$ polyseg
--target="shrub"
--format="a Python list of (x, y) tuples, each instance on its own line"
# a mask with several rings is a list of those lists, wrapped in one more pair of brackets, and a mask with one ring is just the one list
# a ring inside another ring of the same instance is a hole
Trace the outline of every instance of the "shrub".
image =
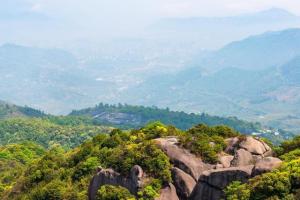
[(234, 181), (225, 189), (225, 193), (227, 198), (225, 199), (230, 200), (249, 200), (250, 196), (250, 190), (246, 184), (240, 184), (242, 183), (238, 181)]
[(100, 188), (97, 193), (96, 199), (99, 200), (135, 200), (135, 197), (125, 188), (119, 186), (105, 185), (101, 187)]

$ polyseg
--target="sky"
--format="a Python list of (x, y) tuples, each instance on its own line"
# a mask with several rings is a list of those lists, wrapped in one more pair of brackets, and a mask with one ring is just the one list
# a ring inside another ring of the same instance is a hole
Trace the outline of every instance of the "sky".
[(0, 0), (0, 32), (1, 42), (5, 41), (18, 42), (34, 40), (45, 40), (45, 38), (61, 38), (61, 40), (72, 39), (81, 39), (97, 37), (100, 35), (102, 37), (111, 37), (123, 35), (126, 36), (132, 33), (138, 33), (154, 22), (162, 18), (178, 17), (217, 16), (223, 16), (236, 15), (254, 12), (275, 7), (285, 9), (294, 14), (300, 15), (300, 0), (197, 0), (83, 0)]
[(239, 14), (247, 12), (253, 12), (274, 7), (282, 8), (290, 11), (296, 14), (300, 14), (300, 2), (297, 0), (218, 0), (148, 0), (85, 0), (86, 1), (78, 0), (1, 0), (1, 13), (4, 12), (11, 13), (24, 12), (41, 13), (55, 17), (69, 18), (78, 17), (79, 14), (83, 14), (84, 18), (91, 16), (96, 17), (108, 17), (114, 19), (118, 13), (118, 15), (128, 17), (148, 18), (159, 17), (178, 17), (201, 16), (219, 16)]

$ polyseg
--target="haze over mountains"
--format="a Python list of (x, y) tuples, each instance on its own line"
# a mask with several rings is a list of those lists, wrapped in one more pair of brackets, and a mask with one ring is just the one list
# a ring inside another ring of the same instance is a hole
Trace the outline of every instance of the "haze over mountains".
[[(297, 109), (300, 105), (300, 65), (300, 29), (294, 28), (300, 25), (298, 17), (278, 8), (257, 13), (223, 18), (199, 18), (169, 19), (160, 21), (150, 26), (147, 34), (134, 38), (124, 38), (98, 43), (75, 43), (70, 46), (66, 46), (65, 50), (54, 48), (41, 48), (25, 46), (14, 44), (5, 44), (0, 47), (0, 99), (22, 105), (27, 105), (56, 114), (66, 114), (72, 110), (91, 106), (100, 102), (117, 103), (126, 103), (138, 105), (155, 105), (159, 107), (169, 107), (174, 110), (180, 110), (197, 113), (206, 112), (210, 114), (225, 116), (237, 116), (243, 119), (262, 122), (268, 125), (297, 132), (299, 131), (300, 114)], [(217, 47), (227, 42), (231, 42), (218, 50), (202, 50), (208, 47)], [(292, 28), (271, 32), (277, 29)], [(208, 42), (207, 46), (204, 41)]]
[(202, 48), (219, 48), (232, 41), (240, 40), (250, 35), (261, 34), (267, 31), (271, 31), (280, 30), (292, 27), (299, 27), (300, 23), (299, 17), (294, 15), (287, 11), (279, 8), (271, 8), (271, 9), (253, 13), (244, 14), (236, 16), (220, 17), (201, 17), (179, 18), (169, 18), (161, 20), (153, 25), (154, 30), (162, 37), (166, 36), (164, 39), (188, 40), (198, 42)]

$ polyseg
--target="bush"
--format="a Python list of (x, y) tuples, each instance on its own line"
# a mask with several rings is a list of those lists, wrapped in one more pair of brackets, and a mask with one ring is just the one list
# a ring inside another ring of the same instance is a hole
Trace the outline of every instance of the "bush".
[(240, 184), (242, 183), (238, 181), (234, 181), (225, 189), (225, 193), (227, 198), (225, 199), (230, 200), (249, 200), (250, 196), (250, 190), (246, 184)]
[(139, 200), (152, 200), (159, 196), (159, 190), (160, 190), (162, 186), (161, 185), (161, 181), (157, 179), (152, 179), (151, 182), (140, 191), (138, 193)]
[(125, 188), (119, 186), (105, 185), (98, 190), (96, 198), (98, 200), (135, 200), (135, 197)]
[(225, 149), (226, 145), (224, 141), (224, 138), (236, 136), (238, 135), (236, 132), (229, 128), (224, 126), (209, 127), (203, 124), (200, 124), (190, 129), (184, 134), (179, 138), (184, 147), (188, 149), (193, 153), (200, 156), (203, 160), (203, 161), (214, 164), (218, 161), (218, 154)]
[(30, 193), (29, 198), (29, 199), (36, 200), (59, 200), (64, 199), (63, 197), (65, 193), (65, 183), (59, 180), (55, 180), (51, 182), (43, 187), (37, 187)]
[(294, 150), (298, 148), (300, 148), (300, 136), (295, 137), (294, 139), (286, 141), (281, 144), (281, 146), (283, 149), (283, 153), (286, 153)]
[(83, 162), (82, 162), (76, 166), (76, 168), (72, 176), (73, 181), (81, 179), (84, 176), (88, 174), (92, 174), (90, 173), (93, 172), (99, 164), (99, 161), (97, 157), (89, 157), (88, 159)]

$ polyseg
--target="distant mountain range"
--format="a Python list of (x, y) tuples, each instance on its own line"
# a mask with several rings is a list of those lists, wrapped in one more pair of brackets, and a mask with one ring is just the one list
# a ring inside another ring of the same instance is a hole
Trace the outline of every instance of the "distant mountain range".
[(169, 18), (161, 20), (153, 25), (150, 30), (154, 31), (161, 37), (165, 39), (171, 39), (185, 41), (191, 40), (199, 43), (202, 48), (219, 48), (227, 43), (248, 37), (250, 35), (261, 34), (267, 31), (273, 31), (285, 29), (293, 27), (293, 28), (300, 27), (300, 17), (293, 14), (285, 10), (277, 8), (273, 8), (268, 10), (264, 10), (259, 12), (227, 17), (202, 17), (180, 18)]
[(270, 67), (274, 68), (284, 64), (295, 57), (300, 55), (300, 29), (289, 29), (284, 31), (274, 32), (268, 32), (261, 35), (251, 36), (243, 40), (239, 41), (233, 42), (218, 50), (214, 52), (209, 53), (206, 57), (198, 59), (196, 58), (191, 64), (208, 69), (213, 70), (217, 70), (226, 68), (230, 67), (237, 68), (252, 70), (257, 70), (266, 69)]
[(270, 32), (231, 43), (217, 51), (204, 53), (198, 56), (194, 53), (193, 59), (183, 61), (180, 65), (186, 66), (171, 70), (172, 63), (179, 62), (171, 52), (167, 53), (163, 56), (143, 57), (155, 52), (155, 48), (141, 53), (135, 58), (135, 53), (125, 50), (122, 54), (122, 45), (118, 48), (119, 56), (113, 56), (113, 49), (111, 55), (103, 56), (78, 57), (66, 51), (57, 49), (44, 49), (7, 44), (0, 47), (0, 98), (21, 105), (27, 105), (56, 114), (66, 114), (75, 108), (79, 109), (94, 105), (98, 102), (120, 103), (127, 103), (135, 105), (155, 105), (161, 107), (169, 107), (173, 110), (182, 110), (188, 112), (199, 113), (203, 112), (220, 116), (235, 116), (252, 121), (259, 121), (266, 125), (295, 132), (300, 132), (299, 124), (300, 120), (300, 81), (299, 71), (300, 57), (300, 29), (290, 29), (276, 32)]
[(168, 75), (163, 74), (148, 80), (144, 82), (124, 96), (127, 102), (131, 102), (139, 104), (169, 106), (176, 109), (180, 109), (192, 112), (195, 110), (216, 114), (221, 113), (228, 116), (238, 116), (250, 120), (258, 120), (267, 123), (276, 127), (283, 127), (296, 132), (300, 132), (300, 128), (296, 126), (300, 121), (300, 114), (297, 109), (300, 105), (300, 78), (299, 74), (300, 62), (300, 29), (291, 29), (278, 32), (272, 32), (261, 35), (248, 38), (244, 40), (232, 43), (219, 50), (210, 54), (205, 57), (193, 62), (192, 66), (199, 65), (183, 71), (175, 75)]

